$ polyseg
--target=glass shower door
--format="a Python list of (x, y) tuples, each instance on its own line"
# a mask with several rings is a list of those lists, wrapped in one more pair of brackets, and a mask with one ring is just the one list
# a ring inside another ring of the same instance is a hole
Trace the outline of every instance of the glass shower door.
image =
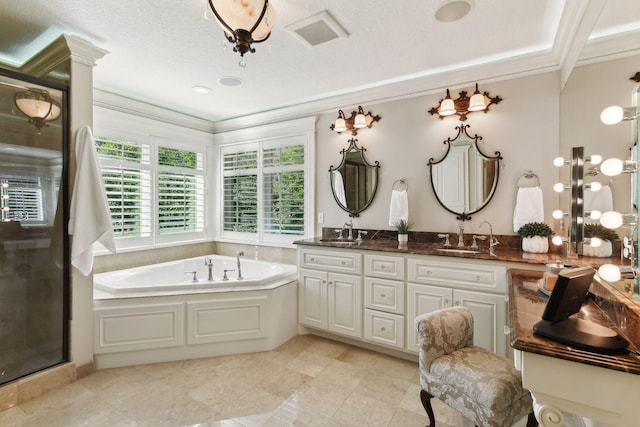
[(66, 113), (67, 94), (66, 87), (48, 83), (0, 69), (0, 384), (5, 383), (64, 362), (68, 360), (68, 292), (67, 189), (67, 148)]

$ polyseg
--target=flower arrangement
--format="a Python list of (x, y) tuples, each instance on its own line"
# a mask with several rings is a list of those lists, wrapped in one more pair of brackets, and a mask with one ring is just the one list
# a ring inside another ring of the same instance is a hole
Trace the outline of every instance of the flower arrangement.
[(395, 223), (395, 226), (398, 232), (398, 234), (408, 234), (409, 230), (413, 227), (413, 224), (403, 219), (400, 219), (399, 221)]

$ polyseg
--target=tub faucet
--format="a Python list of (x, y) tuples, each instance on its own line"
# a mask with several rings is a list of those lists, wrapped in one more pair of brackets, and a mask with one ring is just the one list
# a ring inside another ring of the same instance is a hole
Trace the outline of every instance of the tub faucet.
[(208, 270), (208, 281), (213, 281), (212, 269), (213, 265), (213, 259), (210, 257), (205, 257), (204, 262), (205, 266), (207, 266)]
[(493, 237), (492, 230), (492, 226), (488, 221), (484, 221), (484, 222), (480, 224), (480, 227), (485, 224), (489, 225), (490, 230), (489, 243), (489, 255), (494, 257), (497, 256), (494, 251), (494, 247), (499, 244), (499, 241)]
[(241, 280), (243, 279), (242, 275), (240, 257), (245, 255), (243, 251), (238, 251), (236, 252), (237, 266), (237, 272), (238, 270), (237, 280)]
[(185, 271), (185, 274), (191, 274), (193, 275), (192, 280), (194, 283), (199, 281), (197, 277), (197, 271), (193, 270), (195, 271)]
[(464, 228), (463, 223), (460, 223), (457, 228), (458, 242), (457, 246), (460, 247), (464, 247)]

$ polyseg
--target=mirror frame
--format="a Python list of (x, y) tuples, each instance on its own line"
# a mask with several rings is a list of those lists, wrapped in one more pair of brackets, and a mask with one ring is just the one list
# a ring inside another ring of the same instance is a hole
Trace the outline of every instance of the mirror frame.
[[(461, 124), (455, 127), (457, 134), (452, 138), (448, 138), (442, 143), (447, 146), (446, 151), (442, 157), (436, 161), (432, 156), (428, 162), (431, 186), (437, 201), (444, 209), (456, 215), (456, 219), (463, 221), (471, 219), (471, 215), (478, 212), (488, 205), (495, 193), (499, 181), (500, 169), (500, 160), (503, 159), (499, 151), (495, 151), (493, 156), (489, 156), (481, 151), (478, 143), (484, 138), (476, 134), (472, 137), (468, 132), (470, 125)], [(438, 195), (433, 177), (433, 167), (446, 159), (450, 151), (453, 142), (463, 135), (472, 140), (476, 150), (483, 159), (496, 161), (496, 171), (493, 185), (488, 196), (480, 206), (468, 212), (458, 212), (451, 209), (445, 205)]]
[[(357, 139), (350, 138), (348, 147), (340, 151), (342, 158), (341, 163), (335, 168), (332, 164), (329, 169), (329, 176), (332, 194), (336, 202), (341, 209), (349, 213), (349, 217), (358, 217), (360, 212), (362, 212), (370, 206), (376, 194), (378, 185), (378, 173), (380, 166), (379, 162), (375, 160), (374, 164), (370, 164), (366, 159), (364, 155), (366, 148), (357, 146)], [(332, 176), (332, 173), (341, 169), (346, 163), (348, 153), (354, 151), (358, 151), (360, 155), (363, 165), (373, 170), (374, 174), (374, 179), (371, 196), (367, 200), (364, 206), (359, 209), (355, 210), (350, 209), (339, 201), (334, 186), (334, 180)]]

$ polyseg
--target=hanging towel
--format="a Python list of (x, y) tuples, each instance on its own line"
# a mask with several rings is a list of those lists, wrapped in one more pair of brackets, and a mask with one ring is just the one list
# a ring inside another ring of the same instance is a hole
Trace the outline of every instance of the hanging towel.
[(76, 138), (76, 161), (77, 165), (71, 204), (68, 230), (72, 238), (71, 264), (86, 276), (92, 271), (93, 263), (93, 243), (99, 242), (112, 252), (116, 253), (116, 248), (108, 205), (95, 145), (90, 128), (86, 126), (78, 131)]
[(391, 200), (390, 204), (389, 223), (390, 226), (394, 226), (401, 220), (408, 221), (408, 196), (406, 190), (392, 190)]
[(347, 207), (346, 200), (345, 189), (342, 176), (339, 171), (335, 170), (333, 173), (333, 188), (334, 194), (339, 203), (346, 207)]
[(595, 192), (588, 190), (584, 191), (584, 211), (590, 211), (597, 210), (601, 212), (613, 211), (613, 198), (611, 189), (609, 185), (603, 185), (601, 189)]
[(513, 219), (513, 229), (516, 233), (523, 225), (532, 222), (544, 222), (543, 193), (540, 187), (523, 187), (518, 189)]

